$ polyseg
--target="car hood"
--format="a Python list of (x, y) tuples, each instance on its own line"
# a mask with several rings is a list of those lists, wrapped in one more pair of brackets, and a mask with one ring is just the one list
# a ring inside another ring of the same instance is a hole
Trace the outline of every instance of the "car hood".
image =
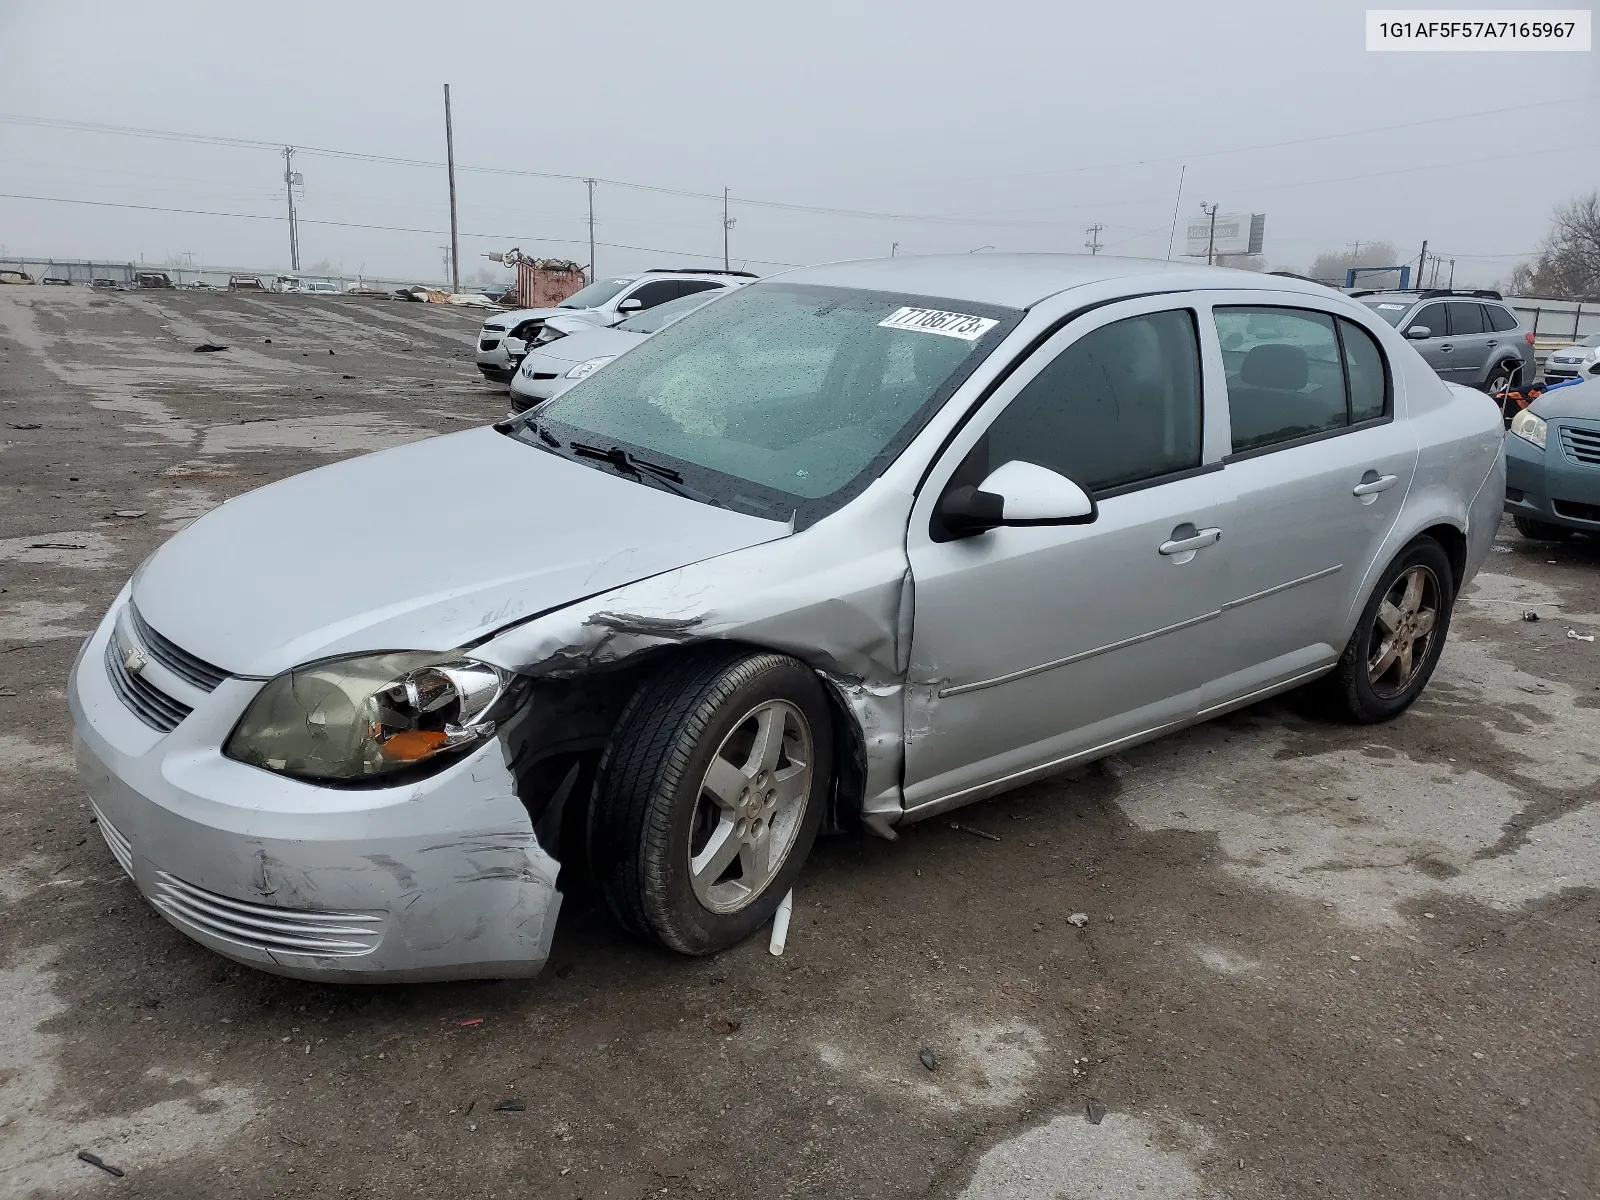
[(651, 335), (613, 329), (595, 329), (591, 328), (564, 337), (530, 352), (529, 358), (554, 363), (580, 363), (596, 357), (620, 355)]
[(1600, 355), (1600, 348), (1574, 344), (1561, 347), (1551, 351), (1551, 356), (1574, 357), (1586, 360)]
[(1562, 418), (1600, 419), (1600, 378), (1590, 378), (1581, 383), (1561, 386), (1539, 397), (1531, 406), (1531, 411), (1547, 420)]
[(649, 576), (789, 534), (789, 525), (705, 505), (565, 459), (486, 428), (426, 440), (320, 468), (230, 500), (187, 527), (156, 551), (134, 576), (132, 596), (146, 622), (182, 649), (234, 674), (267, 677), (304, 662), (337, 654), (390, 649), (444, 650), (472, 642), (512, 622)]
[(600, 310), (594, 309), (574, 309), (555, 307), (533, 309), (515, 310), (500, 313), (485, 322), (486, 328), (490, 321), (509, 330), (530, 319), (548, 320), (554, 317), (572, 318), (580, 322), (593, 325)]

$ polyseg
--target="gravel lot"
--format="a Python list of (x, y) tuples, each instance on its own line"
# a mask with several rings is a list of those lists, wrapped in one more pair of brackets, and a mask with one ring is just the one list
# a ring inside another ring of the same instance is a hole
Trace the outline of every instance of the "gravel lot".
[[(626, 941), (583, 896), (569, 898), (549, 972), (530, 982), (340, 989), (274, 978), (217, 958), (165, 925), (125, 881), (91, 823), (72, 769), (63, 682), (77, 646), (143, 556), (223, 498), (337, 458), (497, 418), (506, 401), (476, 377), (469, 346), (482, 313), (363, 298), (0, 288), (0, 1194), (11, 1196), (641, 1197), (710, 1195), (836, 1197), (1592, 1197), (1600, 1194), (1600, 802), (1600, 645), (1566, 637), (1600, 632), (1600, 544), (1530, 544), (1507, 528), (1458, 614), (1439, 672), (1420, 705), (1392, 726), (1360, 729), (1325, 725), (1273, 702), (956, 814), (962, 830), (936, 820), (891, 843), (854, 835), (824, 840), (802, 880), (785, 957), (752, 943), (710, 960), (679, 959)], [(83, 1148), (127, 1172), (119, 1180), (75, 1158)], [(349, 536), (335, 523), (306, 537)]]

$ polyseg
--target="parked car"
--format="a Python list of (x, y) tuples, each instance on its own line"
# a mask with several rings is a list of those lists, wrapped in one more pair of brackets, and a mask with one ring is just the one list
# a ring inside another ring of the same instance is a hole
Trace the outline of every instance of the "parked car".
[(1410, 339), (1424, 359), (1447, 381), (1468, 385), (1493, 394), (1532, 381), (1538, 373), (1533, 331), (1526, 329), (1497, 292), (1487, 290), (1467, 291), (1428, 290), (1419, 292), (1357, 292), (1351, 294)]
[(218, 290), (216, 286), (204, 280), (196, 279), (185, 286), (192, 290)]
[(550, 316), (576, 317), (598, 327), (611, 327), (628, 317), (684, 295), (731, 287), (757, 277), (750, 272), (690, 269), (670, 269), (595, 281), (552, 308), (516, 310), (491, 317), (483, 326), (477, 342), (476, 366), (491, 382), (510, 383), (520, 361), (509, 353), (504, 341), (510, 336), (525, 348)]
[(1547, 357), (1544, 369), (1546, 379), (1552, 381), (1576, 378), (1600, 360), (1600, 333), (1596, 333), (1567, 346), (1552, 351)]
[(137, 288), (147, 290), (153, 289), (158, 290), (171, 289), (175, 286), (170, 276), (166, 272), (154, 271), (140, 271), (135, 274), (134, 283)]
[(0, 285), (31, 285), (35, 283), (34, 278), (26, 270), (0, 269)]
[(228, 291), (263, 291), (267, 290), (259, 277), (251, 275), (230, 275), (228, 283)]
[(91, 286), (95, 288), (103, 288), (117, 290), (126, 290), (126, 284), (116, 279), (103, 277), (93, 279)]
[[(68, 682), (80, 773), (110, 852), (171, 924), (219, 953), (279, 974), (341, 981), (529, 976), (546, 960), (560, 906), (559, 873), (586, 874), (617, 919), (634, 934), (691, 955), (724, 949), (764, 925), (793, 884), (823, 822), (881, 834), (1304, 684), (1347, 719), (1375, 723), (1404, 712), (1426, 685), (1446, 639), (1454, 599), (1488, 555), (1506, 491), (1500, 415), (1483, 394), (1440, 381), (1409, 343), (1368, 308), (1312, 283), (1152, 261), (986, 254), (831, 264), (750, 284), (676, 321), (533, 413), (338, 463), (231, 499), (177, 533), (144, 562), (81, 650)], [(405, 539), (324, 536), (330, 514), (367, 512), (374, 497), (414, 493), (419, 479), (469, 485), (475, 520), (454, 503), (407, 504)], [(1225, 369), (1220, 343), (1265, 315), (1281, 330)]]
[(72, 282), (70, 278), (65, 276), (47, 275), (40, 280), (41, 284), (45, 286), (71, 286)]
[(1563, 540), (1577, 533), (1600, 534), (1600, 364), (1582, 383), (1566, 383), (1542, 394), (1513, 417), (1506, 437), (1507, 487), (1505, 507), (1522, 536), (1537, 540)]
[(611, 328), (597, 328), (579, 319), (567, 317), (549, 317), (536, 336), (534, 346), (527, 350), (510, 388), (511, 413), (521, 412), (562, 392), (660, 329), (724, 293), (726, 289), (714, 289), (679, 297), (638, 314)]

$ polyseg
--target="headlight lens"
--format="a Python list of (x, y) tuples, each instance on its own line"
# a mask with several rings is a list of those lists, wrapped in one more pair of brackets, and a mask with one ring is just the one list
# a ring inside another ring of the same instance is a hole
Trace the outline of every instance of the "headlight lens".
[(595, 371), (616, 357), (614, 354), (590, 359), (578, 364), (567, 372), (565, 377), (569, 379), (582, 379)]
[(513, 709), (521, 693), (516, 675), (456, 653), (398, 652), (328, 660), (296, 668), (270, 680), (249, 706), (224, 747), (229, 758), (308, 780), (344, 782), (374, 779), (480, 743), (494, 733), (495, 721)]
[(1510, 432), (1542, 449), (1547, 446), (1548, 423), (1528, 409), (1523, 409), (1514, 416), (1510, 426)]

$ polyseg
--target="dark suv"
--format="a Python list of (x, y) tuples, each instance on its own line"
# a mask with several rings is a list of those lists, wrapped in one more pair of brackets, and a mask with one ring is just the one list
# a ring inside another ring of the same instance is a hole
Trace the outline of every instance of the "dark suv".
[(1400, 292), (1357, 291), (1349, 293), (1409, 338), (1426, 361), (1447, 381), (1468, 385), (1495, 394), (1518, 384), (1532, 383), (1537, 373), (1533, 333), (1525, 329), (1497, 291), (1425, 290)]

